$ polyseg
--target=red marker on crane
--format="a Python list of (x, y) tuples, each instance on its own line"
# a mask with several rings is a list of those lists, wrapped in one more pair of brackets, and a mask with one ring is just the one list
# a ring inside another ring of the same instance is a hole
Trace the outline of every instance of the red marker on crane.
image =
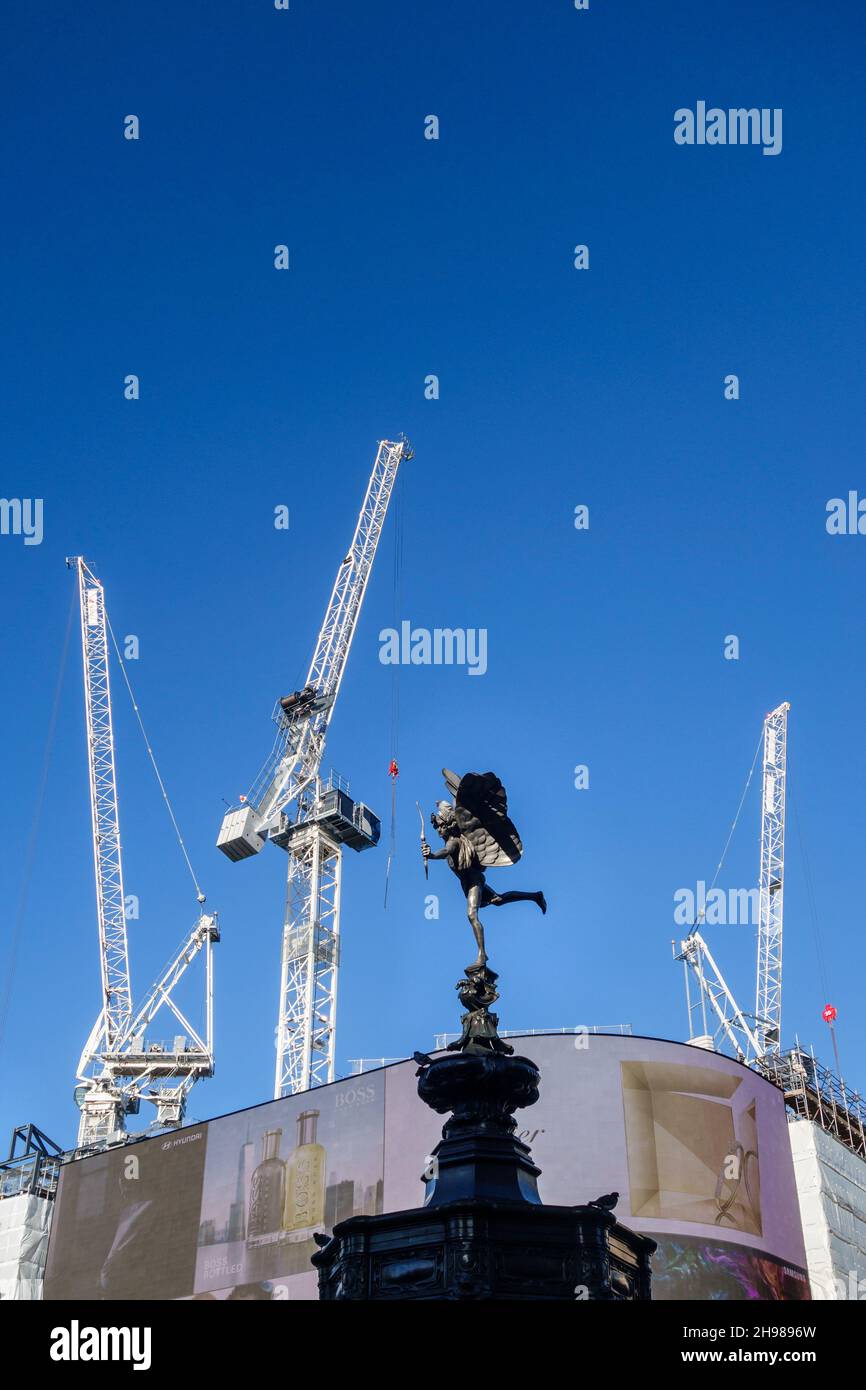
[(386, 868), (386, 880), (383, 906), (387, 909), (387, 902), (391, 868), (396, 851), (396, 781), (399, 776), (399, 768), (396, 758), (391, 757), (388, 768), (388, 775), (392, 780), (391, 821), (389, 853)]
[(822, 1011), (822, 1018), (829, 1026), (832, 1040), (837, 1074), (841, 1080), (841, 1070), (836, 1036), (834, 1024), (838, 1015), (836, 1007), (828, 1003)]

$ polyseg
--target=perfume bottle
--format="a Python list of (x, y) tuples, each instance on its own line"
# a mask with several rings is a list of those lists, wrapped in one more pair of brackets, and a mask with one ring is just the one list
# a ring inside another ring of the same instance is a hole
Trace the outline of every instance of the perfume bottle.
[(286, 1231), (295, 1232), (311, 1230), (323, 1223), (324, 1213), (326, 1153), (324, 1147), (316, 1142), (317, 1122), (320, 1112), (316, 1110), (308, 1110), (299, 1114), (297, 1122), (298, 1130), (297, 1145), (288, 1162), (283, 1227)]
[(251, 1186), (247, 1238), (264, 1236), (280, 1229), (286, 1182), (286, 1165), (279, 1156), (279, 1152), (282, 1129), (266, 1130), (262, 1140), (262, 1159), (254, 1171)]

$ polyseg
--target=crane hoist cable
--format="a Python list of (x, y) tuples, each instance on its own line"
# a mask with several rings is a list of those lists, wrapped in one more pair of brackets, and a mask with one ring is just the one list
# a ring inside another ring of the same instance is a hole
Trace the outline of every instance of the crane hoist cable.
[[(714, 889), (723, 866), (748, 792), (763, 743), (764, 736), (762, 730), (740, 800), (721, 856), (718, 862), (713, 879), (707, 892), (708, 895)], [(690, 928), (690, 933), (694, 932), (702, 918), (703, 912), (698, 912)]]
[(138, 704), (136, 700), (124, 661), (113, 629), (106, 613), (106, 624), (145, 745), (156, 778), (182, 853), (195, 888), (198, 903), (203, 904), (206, 899), (194, 870), (162, 777), (159, 770), (153, 750), (147, 735)]

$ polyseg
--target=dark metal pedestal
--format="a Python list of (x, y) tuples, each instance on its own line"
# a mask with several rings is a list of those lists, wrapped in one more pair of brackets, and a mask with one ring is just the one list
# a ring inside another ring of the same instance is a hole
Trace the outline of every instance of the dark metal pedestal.
[(538, 1173), (527, 1146), (515, 1137), (514, 1110), (536, 1103), (540, 1073), (532, 1061), (485, 1047), (471, 1048), (421, 1063), (418, 1088), (421, 1099), (439, 1113), (449, 1113), (442, 1138), (429, 1163), (425, 1206), (407, 1211), (351, 1218), (335, 1226), (333, 1236), (312, 1259), (318, 1269), (321, 1300), (641, 1300), (650, 1298), (650, 1258), (656, 1243), (619, 1225), (609, 1208), (616, 1194), (596, 1205), (565, 1207), (543, 1205), (537, 1190)]
[(356, 1217), (339, 1224), (329, 1245), (312, 1258), (319, 1270), (321, 1300), (641, 1300), (650, 1298), (649, 1256), (655, 1244), (619, 1225), (612, 1215), (596, 1208), (537, 1206), (531, 1212), (518, 1204), (494, 1203), (480, 1199), (373, 1217)]

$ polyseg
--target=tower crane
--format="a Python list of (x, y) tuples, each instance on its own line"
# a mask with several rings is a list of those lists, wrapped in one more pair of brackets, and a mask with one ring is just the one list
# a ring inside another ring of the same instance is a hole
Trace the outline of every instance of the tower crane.
[(763, 1054), (779, 1054), (781, 1039), (782, 970), (785, 822), (787, 770), (787, 721), (790, 705), (786, 702), (766, 716), (764, 727), (760, 885), (755, 1017), (759, 1041)]
[(276, 701), (272, 717), (277, 727), (273, 749), (248, 795), (225, 814), (217, 840), (218, 847), (233, 862), (256, 855), (268, 839), (288, 852), (288, 881), (281, 947), (280, 991), (276, 1034), (275, 1099), (334, 1080), (336, 1006), (340, 953), (340, 893), (343, 844), (359, 852), (375, 845), (380, 838), (381, 822), (364, 804), (350, 799), (347, 785), (333, 775), (323, 782), (320, 772), (326, 738), (400, 463), (414, 455), (404, 436), (395, 441), (380, 441), (350, 547), (339, 567), (303, 688)]
[[(755, 1015), (744, 1015), (696, 924), (681, 944), (676, 959), (684, 964), (691, 1041), (710, 1048), (727, 1040), (740, 1060), (751, 1065), (781, 1051), (782, 945), (785, 823), (787, 760), (787, 720), (790, 704), (785, 702), (765, 716), (763, 733), (761, 837), (757, 947)], [(699, 1009), (702, 1026), (699, 1034), (694, 1029), (694, 1014)], [(693, 1001), (689, 982), (690, 974), (697, 985), (697, 997)]]
[[(77, 1070), (76, 1100), (80, 1110), (78, 1148), (96, 1147), (123, 1141), (127, 1115), (138, 1113), (142, 1098), (156, 1105), (156, 1126), (173, 1128), (183, 1122), (187, 1097), (196, 1079), (214, 1074), (212, 945), (220, 939), (216, 913), (201, 912), (190, 933), (137, 1010), (133, 1007), (126, 924), (109, 665), (108, 627), (103, 586), (80, 555), (67, 559), (67, 566), (76, 570), (78, 580), (102, 1002), (100, 1012), (82, 1051)], [(202, 951), (205, 965), (205, 1024), (200, 1033), (180, 1010), (172, 994), (189, 966)], [(161, 1008), (166, 1007), (185, 1031), (166, 1043), (148, 1038), (148, 1030)], [(205, 896), (198, 890), (200, 908)]]

